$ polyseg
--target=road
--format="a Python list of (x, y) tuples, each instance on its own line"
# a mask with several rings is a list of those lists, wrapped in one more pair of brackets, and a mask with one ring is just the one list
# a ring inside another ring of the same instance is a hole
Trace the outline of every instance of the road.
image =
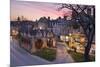
[(18, 41), (14, 39), (11, 39), (10, 44), (10, 52), (11, 50), (10, 57), (10, 61), (11, 67), (18, 66), (22, 66), (35, 65), (51, 64), (65, 63), (70, 63), (74, 62), (71, 56), (70, 56), (66, 50), (65, 45), (64, 47), (63, 43), (58, 43), (57, 46), (57, 55), (55, 60), (51, 62), (48, 61), (36, 56), (32, 55), (23, 49), (19, 47)]
[(26, 51), (23, 49), (19, 47), (17, 40), (13, 39), (10, 41), (10, 52), (11, 50), (10, 57), (10, 61), (11, 67), (20, 66), (34, 65), (40, 65), (45, 64), (49, 64), (50, 62), (45, 60), (41, 58), (30, 54)]

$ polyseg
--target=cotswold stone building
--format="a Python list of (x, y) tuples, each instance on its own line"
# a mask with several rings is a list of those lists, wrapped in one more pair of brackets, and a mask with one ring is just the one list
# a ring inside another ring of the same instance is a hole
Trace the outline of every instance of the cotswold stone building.
[[(22, 47), (23, 47), (29, 51), (34, 52), (37, 50), (44, 48), (55, 48), (56, 46), (56, 40), (58, 40), (61, 38), (59, 37), (63, 35), (65, 36), (70, 34), (68, 33), (73, 33), (74, 28), (73, 30), (72, 25), (74, 22), (71, 20), (67, 20), (67, 17), (63, 17), (63, 18), (60, 17), (56, 19), (52, 19), (51, 21), (50, 17), (46, 18), (47, 17), (42, 17), (38, 20), (34, 21), (11, 21), (11, 28), (13, 28), (17, 29), (18, 33), (22, 36), (24, 41), (21, 43)], [(74, 33), (80, 32), (81, 29), (80, 28), (76, 30), (75, 31)]]

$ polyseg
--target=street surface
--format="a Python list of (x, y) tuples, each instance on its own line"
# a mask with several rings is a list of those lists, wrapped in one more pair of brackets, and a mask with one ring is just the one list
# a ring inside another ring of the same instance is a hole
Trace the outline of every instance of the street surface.
[(57, 55), (55, 60), (51, 62), (50, 62), (46, 60), (41, 58), (34, 55), (32, 55), (20, 47), (19, 48), (19, 44), (17, 40), (13, 39), (11, 39), (10, 44), (10, 52), (11, 50), (10, 57), (10, 61), (11, 67), (18, 66), (22, 66), (33, 65), (37, 65), (50, 64), (66, 63), (70, 63), (74, 62), (72, 58), (68, 53), (63, 43), (57, 43)]

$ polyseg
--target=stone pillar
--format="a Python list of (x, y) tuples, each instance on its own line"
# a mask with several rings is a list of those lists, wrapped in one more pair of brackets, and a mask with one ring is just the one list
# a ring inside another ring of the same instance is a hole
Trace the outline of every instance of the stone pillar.
[(56, 40), (57, 39), (53, 38), (53, 47), (56, 47)]
[(47, 38), (42, 38), (43, 42), (43, 44), (42, 48), (47, 48), (48, 47), (47, 44)]
[(31, 53), (37, 52), (36, 51), (35, 44), (35, 40), (36, 39), (32, 38), (32, 46)]

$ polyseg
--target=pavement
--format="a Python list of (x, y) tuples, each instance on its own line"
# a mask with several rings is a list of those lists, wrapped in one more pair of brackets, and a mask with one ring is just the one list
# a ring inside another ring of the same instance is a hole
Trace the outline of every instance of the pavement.
[(52, 62), (54, 63), (58, 63), (56, 64), (61, 63), (73, 63), (74, 61), (70, 55), (70, 53), (69, 55), (66, 49), (65, 43), (58, 42), (57, 45), (57, 56), (55, 61)]

